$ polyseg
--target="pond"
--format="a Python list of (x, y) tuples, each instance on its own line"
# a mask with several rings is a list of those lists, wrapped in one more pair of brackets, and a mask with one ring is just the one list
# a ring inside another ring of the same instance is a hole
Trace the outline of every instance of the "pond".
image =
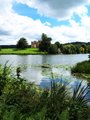
[[(40, 85), (42, 87), (49, 87), (51, 82), (52, 76), (55, 80), (56, 81), (61, 81), (67, 84), (68, 84), (68, 82), (71, 87), (75, 87), (81, 80), (82, 79), (76, 78), (77, 77), (71, 75), (70, 68), (76, 64), (76, 63), (86, 60), (88, 60), (88, 54), (75, 54), (73, 55), (0, 55), (0, 64), (4, 65), (6, 61), (9, 61), (8, 64), (17, 68), (19, 66), (21, 67), (22, 71), (21, 76), (29, 81), (35, 82), (35, 84)], [(83, 82), (83, 85), (86, 85), (87, 83), (87, 82), (85, 79)], [(89, 99), (90, 97), (90, 92), (88, 95)]]
[[(88, 60), (88, 54), (75, 54), (73, 55), (0, 55), (0, 64), (5, 64), (6, 61), (9, 61), (9, 63), (7, 63), (12, 65), (10, 66), (14, 66), (16, 67), (21, 66), (21, 68), (25, 68), (22, 71), (22, 77), (24, 77), (30, 81), (34, 81), (37, 84), (42, 85), (42, 82), (44, 82), (44, 85), (48, 83), (45, 83), (49, 77), (50, 79), (51, 73), (55, 74), (52, 76), (56, 75), (60, 77), (60, 76), (71, 79), (75, 78), (71, 75), (70, 71), (70, 67), (71, 67), (77, 63), (85, 60)], [(49, 65), (48, 67), (44, 67), (41, 65), (45, 65), (43, 64), (48, 65)]]

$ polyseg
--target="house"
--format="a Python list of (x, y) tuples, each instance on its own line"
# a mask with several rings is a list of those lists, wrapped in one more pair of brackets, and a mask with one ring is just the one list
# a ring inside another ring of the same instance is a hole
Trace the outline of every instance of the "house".
[(31, 44), (31, 48), (38, 48), (39, 46), (40, 41), (32, 41)]

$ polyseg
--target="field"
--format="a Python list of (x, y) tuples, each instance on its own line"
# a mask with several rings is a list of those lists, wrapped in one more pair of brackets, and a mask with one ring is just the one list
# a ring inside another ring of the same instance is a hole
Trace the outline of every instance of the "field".
[(0, 54), (13, 54), (26, 55), (33, 54), (31, 55), (44, 54), (48, 54), (44, 52), (41, 52), (37, 49), (39, 48), (32, 48), (22, 49), (8, 48), (6, 49), (2, 49), (0, 50)]

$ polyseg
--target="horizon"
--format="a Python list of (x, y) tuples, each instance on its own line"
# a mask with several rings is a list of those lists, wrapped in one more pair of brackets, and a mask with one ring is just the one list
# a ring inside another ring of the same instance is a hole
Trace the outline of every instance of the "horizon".
[(40, 39), (42, 34), (43, 33), (48, 34), (46, 35), (52, 38), (52, 43), (54, 43), (57, 41), (58, 41), (63, 44), (65, 43), (78, 42), (90, 42), (90, 32), (89, 34), (90, 28), (90, 0), (77, 0), (79, 1), (72, 0), (69, 3), (69, 0), (57, 0), (57, 2), (54, 0), (50, 1), (38, 0), (1, 0), (0, 5), (0, 45), (15, 45), (17, 42), (21, 37), (25, 37), (30, 45), (31, 43), (31, 41), (36, 41)]

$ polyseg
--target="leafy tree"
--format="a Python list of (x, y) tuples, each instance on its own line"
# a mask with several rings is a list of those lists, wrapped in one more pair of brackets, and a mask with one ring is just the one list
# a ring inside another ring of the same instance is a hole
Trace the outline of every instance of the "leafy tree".
[(80, 47), (80, 53), (84, 53), (85, 51), (86, 50), (82, 47)]
[(60, 48), (60, 43), (58, 41), (54, 43), (56, 44), (54, 45), (57, 45), (58, 48)]
[(54, 44), (52, 44), (49, 49), (48, 52), (50, 54), (57, 54), (58, 53), (58, 49), (56, 45)]
[(63, 45), (61, 44), (57, 41), (56, 43), (55, 41), (55, 45), (56, 45), (58, 49), (58, 53), (63, 53)]
[(70, 46), (69, 45), (65, 45), (63, 49), (63, 53), (66, 54), (70, 54)]
[(53, 40), (45, 34), (43, 32), (41, 39), (41, 41), (39, 45), (39, 49), (40, 51), (44, 51), (48, 52), (48, 50), (51, 44), (51, 40)]
[(20, 39), (17, 43), (16, 47), (20, 49), (24, 49), (28, 47), (28, 43), (26, 39), (24, 38), (20, 38)]
[(88, 53), (90, 53), (90, 45), (88, 45), (87, 49), (88, 47)]
[(87, 47), (86, 44), (82, 44), (81, 48), (82, 46), (84, 49), (84, 53), (88, 52), (87, 51)]

